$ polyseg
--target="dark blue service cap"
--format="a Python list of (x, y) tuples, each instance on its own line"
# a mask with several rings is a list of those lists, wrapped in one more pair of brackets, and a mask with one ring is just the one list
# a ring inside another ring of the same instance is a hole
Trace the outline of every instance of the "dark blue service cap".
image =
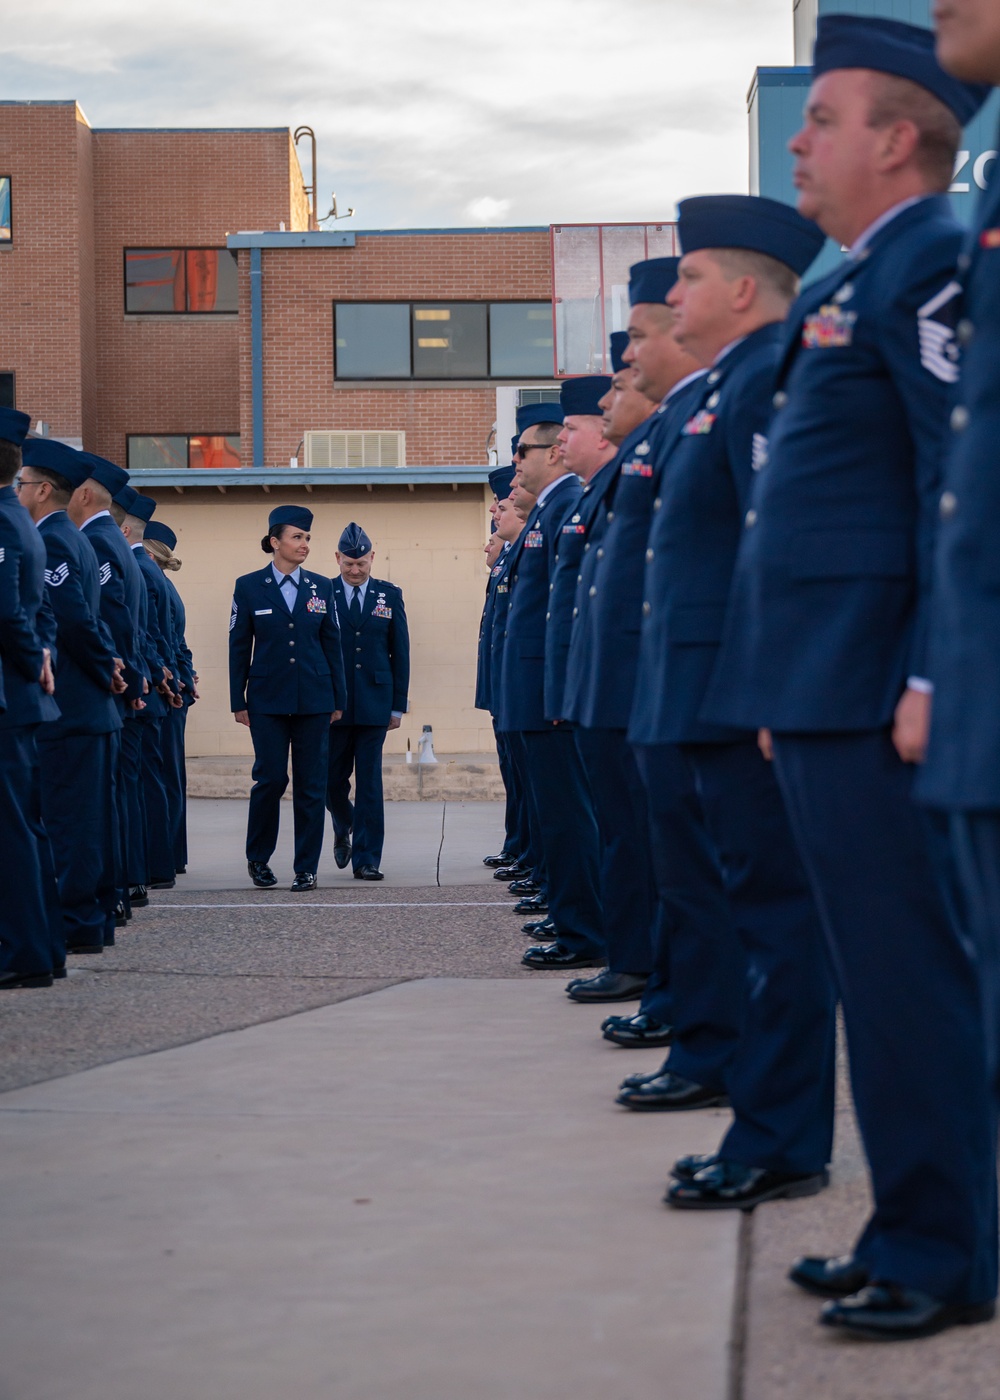
[(160, 521), (153, 520), (148, 523), (144, 533), (144, 539), (158, 541), (162, 543), (172, 550), (177, 546), (177, 536), (166, 524)]
[(274, 508), (270, 513), (268, 520), (268, 525), (270, 529), (287, 524), (303, 530), (311, 531), (313, 522), (313, 514), (303, 506), (285, 505)]
[(928, 29), (892, 19), (851, 14), (820, 15), (814, 52), (813, 77), (835, 69), (868, 69), (907, 79), (923, 87), (952, 111), (963, 127), (969, 123), (983, 105), (991, 91), (990, 85), (964, 82), (946, 73), (935, 56), (935, 34)]
[(630, 268), (629, 301), (631, 306), (648, 303), (661, 304), (665, 303), (667, 295), (676, 283), (680, 258), (676, 257), (658, 257), (637, 263)]
[(746, 195), (696, 196), (682, 201), (678, 207), (678, 234), (684, 254), (704, 249), (733, 248), (765, 254), (786, 265), (801, 277), (823, 247), (826, 237), (816, 224), (804, 218), (791, 206), (766, 197)]
[(339, 543), (339, 552), (349, 558), (358, 559), (370, 552), (373, 548), (372, 542), (362, 528), (352, 521), (343, 531)]
[(45, 438), (27, 438), (22, 446), (22, 460), (25, 465), (57, 472), (75, 488), (82, 484), (91, 473), (86, 455), (57, 440)]
[(0, 439), (12, 443), (17, 446), (22, 445), (30, 429), (31, 419), (29, 415), (12, 408), (0, 407)]
[(129, 480), (129, 473), (110, 461), (89, 453), (84, 453), (89, 468), (87, 477), (96, 481), (107, 490), (114, 497)]
[(629, 344), (629, 336), (627, 331), (616, 331), (610, 335), (610, 358), (613, 373), (617, 373), (626, 368), (622, 357)]
[(489, 484), (495, 496), (499, 499), (509, 496), (514, 476), (514, 467), (503, 467), (495, 469), (489, 473)]
[(515, 461), (520, 434), (515, 434), (511, 440), (511, 453), (512, 463)]
[(152, 498), (143, 496), (126, 483), (113, 497), (115, 503), (129, 515), (148, 523), (155, 512), (156, 504)]
[(561, 386), (560, 395), (563, 412), (566, 417), (579, 415), (594, 416), (601, 416), (603, 411), (599, 406), (599, 402), (609, 390), (612, 384), (611, 376), (603, 375), (591, 375), (571, 378), (564, 381)]
[(516, 424), (518, 432), (518, 438), (528, 427), (542, 423), (563, 423), (564, 411), (559, 402), (547, 401), (542, 403), (524, 405), (516, 409)]

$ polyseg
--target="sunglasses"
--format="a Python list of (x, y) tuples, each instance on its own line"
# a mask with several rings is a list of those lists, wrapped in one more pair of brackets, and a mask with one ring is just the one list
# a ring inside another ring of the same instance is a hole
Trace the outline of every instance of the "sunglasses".
[(517, 459), (522, 459), (532, 450), (548, 450), (553, 444), (542, 444), (536, 443), (523, 445), (519, 444), (514, 454)]

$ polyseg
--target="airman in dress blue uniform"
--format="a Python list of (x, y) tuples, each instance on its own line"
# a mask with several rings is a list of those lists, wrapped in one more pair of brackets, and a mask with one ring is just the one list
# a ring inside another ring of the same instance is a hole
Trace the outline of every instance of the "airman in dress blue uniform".
[(119, 884), (119, 924), (131, 914), (130, 890), (141, 886), (145, 869), (144, 810), (141, 795), (141, 729), (138, 721), (146, 706), (150, 687), (150, 673), (143, 654), (144, 642), (143, 617), (145, 598), (141, 575), (118, 525), (111, 516), (112, 496), (128, 482), (128, 473), (110, 461), (85, 452), (89, 472), (86, 480), (75, 490), (68, 506), (68, 515), (90, 542), (99, 560), (100, 616), (111, 633), (115, 654), (123, 660), (126, 689), (119, 699), (124, 722), (119, 738), (116, 790), (116, 867)]
[(12, 483), (21, 466), (21, 447), (31, 423), (27, 414), (0, 408), (0, 664), (3, 676), (5, 707), (0, 714), (0, 830), (3, 834), (4, 897), (0, 904), (0, 989), (52, 986), (53, 974), (65, 975), (65, 955), (50, 846), (42, 821), (37, 733), (42, 724), (58, 719), (52, 664), (55, 640), (55, 622), (45, 600), (45, 547), (27, 512), (20, 505)]
[[(676, 278), (677, 258), (656, 258), (630, 268), (630, 327), (651, 369), (636, 365), (628, 331), (611, 337), (617, 414), (623, 415), (619, 429), (604, 431), (619, 446), (590, 526), (577, 584), (564, 702), (566, 716), (577, 723), (577, 738), (592, 790), (603, 844), (602, 891), (609, 968), (595, 977), (571, 982), (566, 992), (575, 1001), (612, 1001), (642, 995), (638, 1016), (613, 1018), (612, 1035), (619, 1029), (626, 1040), (638, 1033), (651, 1036), (654, 1022), (668, 1038), (669, 976), (664, 974), (649, 988), (658, 907), (649, 841), (649, 821), (644, 791), (626, 735), (637, 662), (643, 557), (652, 502), (652, 466), (646, 441), (659, 400), (698, 367), (672, 338), (672, 315), (663, 302)], [(654, 367), (649, 349), (659, 351)]]
[[(767, 454), (749, 505), (720, 659), (701, 719), (706, 724), (765, 726), (773, 732), (773, 757), (798, 844), (821, 912), (844, 1013), (855, 1107), (871, 1174), (875, 1210), (850, 1258), (801, 1260), (791, 1276), (806, 1289), (837, 1299), (824, 1307), (822, 1322), (872, 1337), (911, 1337), (992, 1316), (996, 1289), (996, 1173), (976, 976), (944, 882), (935, 878), (938, 842), (911, 798), (913, 774), (907, 737), (911, 709), (925, 706), (929, 589), (947, 401), (956, 375), (954, 274), (963, 236), (945, 200), (961, 131), (987, 93), (951, 78), (936, 64), (930, 32), (892, 21), (834, 14), (821, 17), (804, 129), (791, 141), (800, 208), (850, 251), (842, 267), (803, 293), (787, 319)], [(934, 1053), (913, 1054), (926, 1032), (926, 1007), (933, 1007)]]
[(174, 554), (177, 543), (176, 533), (164, 522), (152, 519), (146, 526), (143, 539), (144, 546), (162, 572), (169, 600), (174, 654), (173, 668), (179, 684), (182, 702), (180, 707), (172, 706), (164, 725), (164, 771), (172, 829), (172, 844), (175, 875), (186, 871), (187, 857), (185, 732), (188, 709), (198, 700), (197, 680), (191, 651), (186, 640), (186, 613), (182, 598), (170, 576), (182, 566)]
[(258, 888), (271, 888), (278, 882), (268, 863), (277, 843), (281, 798), (288, 784), (288, 763), (291, 750), (295, 847), (293, 892), (306, 892), (315, 888), (325, 822), (324, 804), (330, 722), (339, 718), (348, 700), (332, 582), (301, 567), (308, 555), (312, 513), (301, 506), (280, 506), (270, 512), (268, 532), (260, 547), (273, 558), (265, 568), (237, 579), (230, 622), (230, 700), (236, 721), (249, 726), (255, 751), (246, 848), (250, 877)]
[[(402, 591), (396, 584), (370, 576), (374, 553), (372, 541), (354, 521), (342, 532), (337, 553), (340, 574), (333, 582), (333, 594), (338, 614), (348, 697), (342, 717), (331, 726), (326, 802), (334, 824), (336, 862), (341, 869), (351, 860), (354, 878), (377, 882), (383, 878), (380, 868), (384, 838), (382, 755), (387, 730), (398, 728), (408, 707), (409, 667), (409, 636)], [(353, 803), (349, 794), (352, 771), (355, 785)]]
[(36, 438), (25, 442), (18, 497), (37, 527), (46, 549), (46, 596), (55, 618), (57, 651), (56, 697), (61, 717), (39, 727), (42, 820), (52, 846), (66, 952), (101, 954), (106, 942), (113, 942), (117, 899), (115, 859), (115, 771), (122, 720), (115, 694), (124, 687), (110, 633), (100, 618), (99, 564), (93, 548), (65, 511), (74, 490), (85, 481), (90, 470), (82, 454), (51, 439)]
[(114, 498), (113, 507), (124, 513), (120, 526), (143, 578), (146, 606), (147, 657), (154, 677), (150, 695), (143, 717), (141, 764), (141, 790), (145, 817), (147, 877), (142, 883), (149, 888), (172, 888), (175, 882), (172, 815), (168, 798), (164, 752), (165, 730), (172, 707), (182, 704), (174, 672), (175, 660), (170, 603), (164, 577), (142, 546), (144, 532), (156, 509), (155, 500), (142, 495), (127, 484)]

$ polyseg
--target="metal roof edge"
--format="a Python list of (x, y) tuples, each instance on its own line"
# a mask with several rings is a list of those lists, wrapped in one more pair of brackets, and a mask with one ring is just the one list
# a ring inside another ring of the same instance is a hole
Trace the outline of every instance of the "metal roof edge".
[(174, 469), (134, 471), (129, 482), (134, 487), (181, 487), (190, 488), (283, 486), (292, 489), (310, 486), (419, 485), (486, 484), (492, 467), (485, 465), (471, 465), (366, 469), (350, 468), (320, 469), (282, 467), (235, 469)]

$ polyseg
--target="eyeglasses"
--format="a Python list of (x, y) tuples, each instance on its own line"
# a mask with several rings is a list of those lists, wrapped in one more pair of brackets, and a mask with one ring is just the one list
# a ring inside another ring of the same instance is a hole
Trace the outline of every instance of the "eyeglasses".
[(532, 450), (538, 449), (547, 451), (553, 444), (531, 443), (533, 444), (519, 444), (514, 454), (516, 458), (523, 459), (526, 454)]
[(41, 480), (25, 479), (18, 475), (13, 481), (13, 485), (16, 491), (20, 491), (23, 487), (32, 486), (40, 486), (45, 483)]

